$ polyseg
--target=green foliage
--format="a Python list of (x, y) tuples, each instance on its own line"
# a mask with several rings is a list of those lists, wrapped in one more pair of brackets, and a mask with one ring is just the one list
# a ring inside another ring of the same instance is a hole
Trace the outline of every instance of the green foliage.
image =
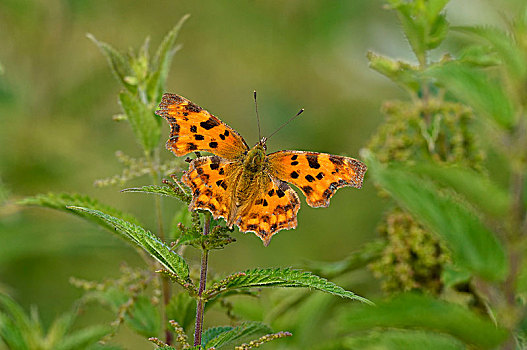
[(358, 300), (367, 303), (371, 303), (366, 299), (344, 289), (325, 279), (307, 272), (286, 268), (276, 268), (272, 269), (255, 269), (237, 273), (229, 276), (211, 286), (204, 294), (209, 298), (218, 294), (235, 289), (259, 287), (300, 287), (313, 289), (328, 293), (345, 298)]
[(259, 322), (245, 322), (238, 326), (234, 327), (225, 327), (217, 328), (212, 331), (213, 333), (208, 336), (211, 339), (202, 345), (206, 348), (210, 348), (212, 347), (219, 349), (225, 346), (245, 338), (249, 336), (268, 333), (272, 331), (268, 326)]
[(164, 38), (157, 50), (153, 60), (150, 59), (149, 48), (149, 39), (147, 39), (137, 54), (130, 53), (125, 56), (108, 44), (97, 40), (92, 34), (87, 36), (95, 43), (106, 57), (115, 76), (125, 89), (119, 95), (119, 101), (128, 121), (129, 121), (135, 136), (148, 158), (159, 145), (161, 132), (161, 120), (154, 115), (154, 111), (165, 85), (171, 61), (178, 48), (176, 44), (176, 39), (180, 29), (189, 15), (182, 18)]
[(139, 192), (155, 194), (176, 198), (183, 202), (188, 204), (192, 198), (189, 193), (184, 192), (181, 188), (175, 187), (171, 187), (167, 185), (165, 186), (150, 185), (137, 188), (130, 188), (122, 190), (122, 192)]
[(167, 318), (175, 321), (184, 329), (189, 329), (193, 322), (195, 318), (196, 304), (196, 300), (189, 295), (185, 293), (178, 293), (173, 295), (169, 303), (167, 304), (166, 309)]
[(44, 350), (78, 350), (85, 349), (94, 344), (112, 332), (112, 328), (105, 326), (93, 326), (74, 331), (71, 330), (76, 317), (76, 310), (63, 314), (54, 320), (46, 333), (44, 331), (36, 309), (32, 309), (30, 315), (27, 315), (21, 307), (10, 298), (3, 294), (0, 294), (0, 338), (10, 349), (25, 350), (41, 349)]
[(450, 336), (431, 332), (395, 330), (384, 330), (369, 333), (365, 335), (343, 338), (333, 344), (327, 345), (318, 350), (360, 349), (363, 350), (377, 350), (381, 349), (392, 350), (419, 350), (423, 349), (432, 350), (463, 350), (467, 348), (463, 343)]
[(375, 308), (358, 305), (354, 308), (347, 311), (343, 314), (339, 324), (342, 331), (349, 333), (377, 327), (394, 328), (416, 328), (448, 334), (467, 344), (473, 345), (483, 349), (491, 349), (501, 344), (507, 338), (508, 333), (505, 329), (498, 327), (488, 320), (483, 319), (472, 312), (458, 305), (449, 303), (422, 295), (412, 294), (398, 296), (387, 301), (379, 302)]
[(386, 168), (377, 163), (375, 158), (368, 156), (370, 168), (377, 183), (390, 193), (392, 197), (413, 214), (431, 230), (442, 237), (452, 251), (454, 261), (461, 266), (468, 269), (478, 276), (490, 280), (503, 280), (507, 272), (507, 261), (503, 247), (492, 232), (465, 205), (449, 195), (441, 193), (440, 189), (430, 182), (421, 179), (402, 168)]
[(45, 207), (65, 212), (76, 215), (93, 222), (100, 226), (113, 231), (113, 226), (109, 224), (101, 218), (90, 215), (83, 212), (74, 210), (69, 207), (82, 207), (94, 210), (102, 211), (114, 217), (122, 219), (137, 225), (139, 225), (138, 220), (132, 216), (124, 213), (117, 209), (107, 205), (102, 204), (97, 200), (86, 195), (61, 193), (50, 193), (46, 194), (42, 194), (32, 197), (27, 197), (18, 201), (18, 205), (25, 205)]
[(172, 273), (177, 276), (183, 281), (190, 282), (189, 271), (189, 267), (183, 258), (171, 250), (153, 234), (139, 226), (121, 219), (112, 216), (97, 210), (80, 207), (69, 207), (71, 209), (82, 212), (100, 218), (115, 229), (115, 231), (127, 240), (134, 243), (142, 248), (165, 267)]

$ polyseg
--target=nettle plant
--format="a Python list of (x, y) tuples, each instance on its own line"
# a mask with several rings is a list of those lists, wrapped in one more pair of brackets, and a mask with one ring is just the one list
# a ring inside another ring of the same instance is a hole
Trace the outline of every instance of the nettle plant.
[[(51, 208), (79, 216), (117, 235), (138, 249), (147, 267), (139, 270), (124, 267), (120, 278), (99, 283), (72, 278), (72, 284), (87, 291), (81, 302), (97, 301), (111, 309), (117, 315), (111, 329), (100, 330), (83, 345), (88, 346), (101, 339), (108, 340), (123, 323), (136, 332), (148, 338), (161, 349), (217, 349), (238, 344), (235, 349), (250, 349), (275, 339), (290, 336), (287, 331), (273, 332), (268, 325), (258, 322), (243, 322), (230, 326), (215, 327), (203, 330), (203, 320), (206, 309), (214, 304), (229, 305), (228, 298), (234, 295), (257, 296), (261, 287), (305, 288), (314, 289), (345, 298), (368, 302), (363, 298), (311, 273), (289, 268), (259, 268), (207, 279), (208, 254), (236, 241), (222, 220), (213, 220), (208, 211), (194, 211), (189, 213), (187, 207), (191, 200), (191, 193), (174, 175), (170, 181), (164, 178), (175, 172), (183, 170), (187, 165), (182, 159), (173, 159), (167, 162), (161, 162), (161, 118), (154, 114), (162, 94), (172, 58), (179, 48), (176, 44), (177, 35), (187, 16), (185, 16), (163, 39), (154, 56), (150, 58), (148, 38), (138, 53), (121, 54), (111, 46), (89, 35), (106, 57), (115, 76), (124, 89), (118, 94), (123, 113), (114, 119), (128, 121), (143, 152), (143, 158), (133, 158), (120, 152), (117, 157), (126, 166), (122, 174), (96, 182), (98, 186), (122, 184), (131, 179), (148, 174), (152, 184), (138, 188), (129, 188), (122, 191), (152, 194), (156, 196), (155, 209), (157, 220), (157, 235), (141, 226), (139, 219), (97, 201), (88, 196), (73, 194), (46, 194), (24, 199), (19, 204)], [(181, 203), (180, 211), (174, 214), (171, 227), (163, 228), (162, 207), (162, 196)], [(17, 331), (16, 320), (12, 327), (0, 333), (3, 340), (15, 349), (18, 344), (28, 344), (23, 333)], [(201, 250), (201, 266), (190, 266), (182, 256), (188, 246)], [(70, 349), (83, 347), (67, 347), (58, 337), (53, 348)], [(186, 340), (194, 324), (194, 341)]]
[[(385, 292), (396, 295), (377, 303), (375, 308), (356, 307), (343, 310), (339, 324), (345, 335), (326, 348), (333, 349), (496, 349), (523, 349), (527, 346), (526, 309), (527, 263), (525, 251), (527, 244), (527, 114), (527, 8), (522, 8), (517, 17), (508, 24), (508, 31), (491, 27), (450, 27), (443, 10), (449, 0), (388, 0), (388, 8), (396, 11), (406, 38), (416, 58), (417, 64), (368, 53), (371, 67), (391, 79), (409, 93), (410, 101), (387, 102), (384, 107), (387, 119), (362, 155), (369, 165), (372, 177), (384, 196), (393, 199), (393, 206), (380, 230), (385, 242), (361, 261), (368, 261), (377, 275), (383, 279)], [(465, 41), (462, 50), (455, 54), (445, 54), (435, 62), (430, 54), (453, 31)], [(485, 162), (480, 149), (484, 144), (497, 161)]]

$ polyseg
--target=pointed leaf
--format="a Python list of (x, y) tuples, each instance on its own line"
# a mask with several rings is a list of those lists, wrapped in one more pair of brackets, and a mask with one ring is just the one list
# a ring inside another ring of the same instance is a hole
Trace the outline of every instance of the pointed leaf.
[(127, 82), (127, 78), (133, 76), (133, 71), (129, 64), (127, 59), (110, 45), (106, 43), (99, 41), (91, 34), (87, 34), (87, 37), (91, 40), (98, 46), (100, 50), (107, 59), (112, 71), (117, 79), (128, 91), (132, 92), (136, 92), (136, 86), (132, 85)]
[(95, 223), (113, 232), (113, 227), (103, 220), (98, 217), (68, 208), (68, 207), (73, 206), (82, 207), (102, 211), (111, 215), (133, 223), (139, 225), (138, 220), (128, 214), (124, 214), (119, 210), (109, 206), (102, 204), (97, 200), (85, 195), (61, 193), (48, 193), (25, 198), (18, 201), (17, 204), (22, 205), (45, 207), (58, 210), (79, 216)]
[(121, 192), (139, 192), (155, 194), (176, 198), (184, 202), (189, 203), (192, 197), (188, 194), (182, 191), (178, 192), (174, 190), (178, 187), (163, 186), (149, 185), (150, 186), (145, 186), (138, 188), (130, 188), (122, 190)]
[(259, 269), (249, 270), (232, 275), (213, 285), (209, 290), (205, 291), (204, 295), (209, 297), (213, 295), (234, 289), (257, 287), (271, 287), (275, 286), (282, 287), (298, 287), (309, 288), (332, 294), (341, 297), (358, 300), (363, 302), (370, 303), (367, 299), (359, 296), (350, 291), (345, 290), (341, 287), (325, 279), (307, 272), (286, 268), (287, 269), (275, 268), (273, 269)]
[(510, 128), (515, 122), (515, 114), (513, 104), (507, 95), (506, 90), (500, 81), (491, 78), (485, 73), (477, 69), (469, 66), (453, 62), (431, 68), (426, 74), (435, 78), (459, 100), (473, 107), (476, 113), (505, 128)]
[(150, 298), (141, 294), (135, 301), (133, 306), (125, 318), (127, 325), (136, 332), (146, 337), (151, 337), (159, 334), (161, 328), (160, 319), (161, 319), (157, 305), (153, 304)]
[(159, 46), (154, 58), (154, 70), (148, 82), (148, 93), (151, 102), (157, 102), (163, 91), (172, 59), (178, 48), (174, 45), (183, 23), (191, 16), (187, 14), (180, 19), (179, 21), (165, 37)]
[(466, 343), (471, 344), (479, 348), (488, 349), (495, 348), (507, 339), (507, 331), (484, 319), (470, 311), (456, 304), (452, 304), (423, 295), (411, 294), (406, 294), (394, 298), (390, 300), (378, 303), (376, 307), (371, 307), (364, 305), (357, 305), (345, 312), (339, 322), (339, 328), (346, 333), (373, 329), (379, 327), (392, 328), (418, 328), (448, 334)]
[(416, 93), (419, 91), (420, 85), (418, 79), (418, 67), (405, 62), (404, 61), (396, 60), (380, 55), (376, 54), (370, 51), (366, 54), (369, 61), (369, 67), (382, 74), (409, 91)]
[(183, 258), (174, 252), (162, 242), (155, 235), (139, 226), (121, 219), (114, 217), (97, 210), (79, 207), (70, 207), (71, 209), (83, 212), (100, 218), (112, 226), (122, 236), (135, 243), (146, 251), (157, 260), (171, 272), (185, 280), (190, 281), (189, 274), (189, 267)]
[(230, 326), (221, 326), (217, 327), (209, 328), (203, 332), (202, 337), (202, 342), (203, 344), (207, 344), (209, 342), (213, 339), (226, 332), (230, 331), (234, 329), (234, 327)]
[(176, 321), (183, 329), (188, 329), (192, 324), (195, 318), (196, 306), (196, 300), (190, 296), (186, 293), (179, 293), (172, 296), (172, 297), (166, 308), (167, 319)]
[(216, 349), (220, 349), (223, 346), (251, 335), (258, 334), (264, 334), (272, 332), (268, 325), (258, 322), (245, 322), (240, 325), (229, 330), (221, 333), (209, 341), (203, 346), (206, 348), (215, 347)]
[(382, 166), (370, 155), (364, 154), (365, 158), (369, 158), (369, 164), (376, 182), (393, 196), (395, 200), (413, 214), (415, 218), (444, 239), (452, 251), (455, 263), (466, 268), (482, 278), (494, 281), (503, 280), (506, 275), (508, 267), (504, 249), (493, 233), (471, 212), (461, 203), (450, 196), (444, 194), (432, 183), (424, 181), (411, 173), (400, 168), (387, 168)]
[(119, 95), (120, 104), (127, 116), (136, 138), (146, 152), (151, 152), (159, 144), (161, 133), (160, 120), (154, 114), (152, 109), (147, 106), (136, 97), (127, 91), (122, 91)]

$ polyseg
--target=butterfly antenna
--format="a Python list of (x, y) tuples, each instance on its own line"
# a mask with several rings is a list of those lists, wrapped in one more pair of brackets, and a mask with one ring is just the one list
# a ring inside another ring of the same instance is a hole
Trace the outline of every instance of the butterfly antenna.
[(254, 91), (254, 96), (255, 108), (257, 119), (258, 126), (259, 138), (257, 139), (261, 140), (261, 136), (260, 121), (258, 111), (257, 98), (257, 94), (255, 89)]
[(300, 115), (304, 112), (304, 108), (302, 108), (297, 114), (292, 117), (285, 123), (276, 130), (270, 135), (266, 138), (267, 140), (269, 139), (275, 134), (290, 123)]

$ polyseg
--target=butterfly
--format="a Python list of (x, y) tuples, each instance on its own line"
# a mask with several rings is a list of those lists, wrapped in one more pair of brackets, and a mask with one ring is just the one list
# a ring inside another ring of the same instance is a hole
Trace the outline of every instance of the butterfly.
[(307, 204), (313, 207), (327, 207), (332, 196), (338, 188), (346, 186), (361, 188), (367, 167), (359, 160), (342, 156), (311, 152), (287, 150), (266, 154), (266, 137), (262, 138), (251, 149), (240, 134), (205, 110), (183, 97), (172, 93), (165, 93), (155, 113), (167, 120), (171, 128), (170, 137), (166, 144), (167, 149), (172, 151), (176, 156), (183, 156), (189, 153), (201, 151), (212, 153), (212, 156), (199, 156), (191, 161), (188, 170), (182, 176), (182, 182), (192, 190), (192, 197), (189, 210), (201, 209), (210, 211), (215, 219), (224, 218), (231, 229), (234, 224), (243, 232), (254, 232), (267, 246), (275, 233), (283, 229), (297, 228), (297, 213), (300, 207), (300, 201), (297, 194), (288, 183), (293, 184), (305, 194)]

